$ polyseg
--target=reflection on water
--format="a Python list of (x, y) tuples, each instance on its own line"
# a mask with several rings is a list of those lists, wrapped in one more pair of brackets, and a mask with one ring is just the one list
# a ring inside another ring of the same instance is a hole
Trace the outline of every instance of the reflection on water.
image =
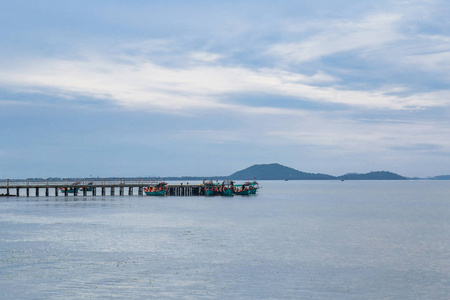
[(449, 274), (450, 270), (450, 182), (412, 181), (403, 182), (309, 181), (263, 182), (259, 195), (247, 197), (170, 197), (158, 198), (134, 196), (0, 198), (0, 293), (2, 299), (57, 299), (66, 298), (97, 299), (111, 298), (210, 299), (224, 298), (247, 299), (294, 299), (305, 298), (328, 299), (446, 299), (450, 294)]

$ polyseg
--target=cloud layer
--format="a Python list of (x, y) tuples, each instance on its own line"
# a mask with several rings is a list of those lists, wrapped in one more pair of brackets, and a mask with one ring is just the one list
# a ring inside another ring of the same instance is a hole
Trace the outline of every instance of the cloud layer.
[[(187, 125), (182, 131), (167, 132), (174, 140), (185, 141), (184, 136), (211, 143), (241, 143), (251, 148), (249, 142), (265, 147), (313, 147), (322, 155), (354, 156), (359, 153), (373, 153), (378, 165), (384, 160), (388, 166), (392, 161), (384, 158), (410, 154), (411, 162), (418, 154), (430, 157), (450, 153), (450, 146), (445, 138), (449, 132), (448, 114), (450, 102), (449, 75), (450, 40), (446, 35), (445, 26), (435, 19), (446, 15), (441, 11), (449, 8), (440, 1), (405, 1), (366, 6), (343, 1), (344, 9), (338, 10), (333, 3), (325, 1), (329, 6), (325, 14), (319, 9), (322, 5), (299, 6), (286, 2), (266, 16), (262, 12), (271, 7), (267, 2), (242, 4), (242, 9), (237, 15), (232, 6), (205, 4), (201, 6), (202, 15), (187, 6), (183, 16), (173, 11), (174, 4), (156, 7), (140, 6), (125, 9), (120, 3), (108, 6), (94, 4), (84, 23), (93, 26), (93, 30), (75, 26), (82, 14), (72, 14), (75, 21), (71, 27), (64, 23), (61, 30), (71, 34), (72, 38), (62, 35), (54, 24), (39, 20), (35, 32), (26, 26), (17, 28), (16, 36), (23, 36), (23, 43), (6, 36), (0, 61), (0, 108), (8, 109), (15, 104), (22, 106), (71, 105), (91, 107), (93, 102), (104, 103), (104, 107), (123, 109), (131, 114), (137, 111), (150, 115), (161, 114), (168, 120), (182, 117)], [(254, 132), (249, 139), (232, 134), (238, 125)], [(207, 123), (197, 119), (207, 115), (215, 115), (215, 122)], [(173, 25), (164, 27), (163, 17), (175, 19)], [(64, 14), (62, 7), (55, 6), (50, 14)], [(145, 18), (155, 10), (161, 13), (161, 17)], [(5, 14), (4, 23), (15, 21)], [(30, 95), (37, 95), (40, 101), (30, 100)], [(30, 51), (20, 47), (21, 43), (30, 46)], [(217, 22), (211, 22), (213, 11)], [(233, 120), (233, 124), (225, 125), (227, 120)], [(297, 158), (297, 165), (305, 162)]]

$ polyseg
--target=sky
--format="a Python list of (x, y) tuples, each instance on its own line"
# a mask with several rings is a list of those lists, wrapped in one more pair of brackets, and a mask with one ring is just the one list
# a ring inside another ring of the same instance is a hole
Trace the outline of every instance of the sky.
[(423, 177), (450, 173), (450, 2), (442, 0), (357, 1), (343, 0), (289, 1), (285, 0), (211, 1), (133, 1), (101, 0), (97, 1), (3, 0), (0, 5), (0, 178), (146, 176), (225, 176), (255, 164), (278, 163), (306, 172), (339, 175), (351, 172), (390, 171), (409, 177)]

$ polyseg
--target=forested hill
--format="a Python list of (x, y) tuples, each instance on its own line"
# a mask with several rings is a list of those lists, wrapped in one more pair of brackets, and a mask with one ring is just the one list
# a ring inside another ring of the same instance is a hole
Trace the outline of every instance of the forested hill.
[(337, 179), (336, 177), (329, 175), (324, 174), (308, 173), (299, 171), (289, 167), (283, 166), (277, 163), (271, 164), (262, 164), (254, 165), (250, 167), (240, 171), (234, 173), (230, 175), (230, 179), (237, 180), (251, 180), (255, 179), (260, 180), (323, 180)]
[(310, 173), (302, 172), (292, 168), (281, 165), (277, 163), (271, 164), (257, 164), (240, 171), (236, 172), (229, 176), (230, 179), (237, 180), (403, 180), (410, 179), (394, 173), (385, 171), (379, 171), (367, 173), (365, 174), (351, 173), (340, 176), (335, 176), (317, 173)]

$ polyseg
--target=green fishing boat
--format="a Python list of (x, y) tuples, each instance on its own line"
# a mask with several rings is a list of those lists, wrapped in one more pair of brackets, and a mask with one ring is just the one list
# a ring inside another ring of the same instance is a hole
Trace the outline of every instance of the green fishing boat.
[(223, 181), (219, 188), (220, 194), (223, 196), (228, 196), (226, 197), (234, 196), (234, 182), (232, 181)]
[(166, 182), (161, 182), (153, 186), (147, 187), (144, 191), (146, 195), (151, 196), (165, 196), (168, 189), (167, 184)]
[(246, 184), (250, 185), (249, 186), (249, 194), (252, 195), (256, 194), (256, 193), (259, 188), (259, 184), (255, 181), (251, 182), (247, 182)]
[(218, 183), (214, 183), (211, 181), (207, 182), (205, 182), (204, 185), (205, 196), (210, 196), (208, 197), (215, 196), (220, 195), (220, 194), (219, 190), (220, 186)]
[(234, 185), (234, 194), (237, 195), (241, 195), (245, 196), (248, 195), (252, 195), (256, 194), (257, 190), (259, 187), (258, 183), (255, 181), (253, 182), (245, 182), (244, 184), (240, 184)]
[[(67, 187), (67, 193), (78, 193), (78, 192), (80, 188), (77, 186), (82, 182), (77, 182), (73, 183), (71, 187)], [(61, 192), (65, 193), (66, 191), (66, 187), (62, 187), (61, 189), (60, 187)]]
[(93, 186), (92, 188), (93, 182), (90, 182), (86, 185), (88, 186), (82, 187), (80, 189), (81, 191), (85, 191), (83, 190), (89, 191), (93, 191)]
[(237, 195), (250, 195), (250, 192), (249, 185), (244, 183), (245, 184), (242, 184), (234, 185), (234, 194)]
[(213, 188), (209, 189), (211, 188), (206, 188), (205, 191), (205, 195), (208, 196), (215, 196), (216, 194), (216, 193)]
[[(79, 188), (70, 187), (72, 188), (67, 188), (67, 192), (69, 193), (73, 193), (77, 192), (78, 193)], [(61, 192), (64, 192), (65, 194), (66, 188), (60, 188)]]

